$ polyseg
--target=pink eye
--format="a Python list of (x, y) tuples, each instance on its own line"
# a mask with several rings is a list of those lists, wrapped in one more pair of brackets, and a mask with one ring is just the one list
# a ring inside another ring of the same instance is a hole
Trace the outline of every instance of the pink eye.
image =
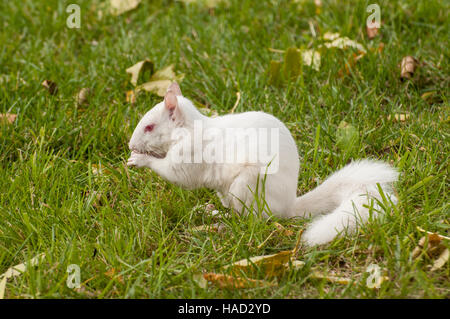
[(145, 126), (144, 131), (145, 133), (150, 132), (153, 130), (155, 125), (154, 124), (150, 124), (150, 125)]

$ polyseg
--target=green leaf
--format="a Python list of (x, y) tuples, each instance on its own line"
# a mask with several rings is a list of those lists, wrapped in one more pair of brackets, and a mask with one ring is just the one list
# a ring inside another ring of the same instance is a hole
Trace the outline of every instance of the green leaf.
[(282, 85), (282, 78), (281, 74), (282, 62), (272, 60), (270, 63), (269, 74), (269, 85), (278, 86), (278, 87)]
[(300, 50), (294, 47), (293, 47), (286, 49), (283, 72), (285, 79), (294, 79), (298, 77), (302, 72), (302, 58)]

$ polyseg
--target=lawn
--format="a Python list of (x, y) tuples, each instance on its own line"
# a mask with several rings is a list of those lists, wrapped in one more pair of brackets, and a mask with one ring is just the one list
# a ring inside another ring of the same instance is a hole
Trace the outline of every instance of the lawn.
[[(312, 1), (271, 1), (231, 0), (212, 9), (201, 4), (143, 0), (136, 9), (117, 16), (106, 13), (99, 17), (98, 1), (24, 1), (0, 2), (0, 114), (17, 114), (15, 121), (0, 120), (0, 273), (43, 253), (38, 265), (6, 281), (4, 298), (450, 298), (450, 263), (431, 271), (435, 258), (424, 251), (418, 259), (411, 256), (423, 233), (417, 227), (449, 237), (448, 157), (449, 151), (449, 4), (445, 1), (380, 1), (382, 27), (372, 40), (366, 35), (367, 1), (323, 1), (320, 7)], [(365, 225), (355, 236), (337, 239), (327, 246), (299, 249), (297, 259), (306, 262), (302, 268), (291, 269), (276, 278), (265, 278), (261, 271), (257, 277), (268, 284), (238, 289), (219, 287), (212, 282), (206, 285), (198, 279), (201, 273), (220, 273), (224, 266), (241, 259), (294, 249), (299, 233), (311, 220), (262, 219), (254, 216), (239, 216), (223, 208), (214, 192), (204, 189), (187, 191), (166, 182), (150, 171), (127, 168), (128, 141), (138, 120), (162, 98), (147, 91), (137, 96), (135, 104), (127, 101), (126, 92), (134, 89), (125, 70), (145, 58), (153, 61), (156, 70), (173, 64), (176, 75), (185, 74), (180, 84), (185, 96), (213, 114), (259, 110), (274, 114), (286, 124), (296, 140), (301, 160), (298, 194), (311, 190), (333, 172), (353, 159), (367, 158), (382, 159), (397, 167), (401, 173), (396, 189), (400, 201), (381, 218)], [(289, 47), (320, 50), (321, 62), (319, 71), (303, 64), (301, 75), (278, 86), (270, 85), (270, 61), (281, 61)], [(325, 32), (336, 32), (363, 45), (368, 52), (356, 61), (357, 52), (351, 48), (342, 49), (321, 47)], [(337, 143), (339, 126), (343, 120), (355, 129), (359, 137), (350, 149)], [(367, 266), (377, 264), (388, 279), (378, 289), (367, 286)], [(82, 11), (80, 29), (67, 27), (67, 5), (78, 2)], [(401, 79), (401, 60), (406, 56), (414, 56), (419, 62), (411, 79)], [(195, 231), (195, 227), (219, 222), (205, 207), (212, 203), (223, 217), (220, 231)], [(81, 288), (68, 288), (68, 266), (74, 264), (80, 267)], [(76, 95), (83, 87), (92, 89), (87, 103), (77, 103)], [(349, 278), (350, 284), (317, 278), (316, 273)], [(59, 90), (53, 94), (41, 84), (46, 80), (55, 82)], [(440, 244), (449, 248), (450, 241), (443, 239)]]

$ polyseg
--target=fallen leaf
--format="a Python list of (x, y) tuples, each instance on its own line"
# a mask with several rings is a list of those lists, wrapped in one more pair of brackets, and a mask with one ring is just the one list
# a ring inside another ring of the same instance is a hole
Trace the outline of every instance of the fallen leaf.
[(426, 236), (421, 237), (418, 244), (413, 251), (412, 256), (413, 258), (417, 258), (422, 252), (425, 248), (425, 251), (431, 258), (433, 254), (436, 254), (436, 250), (439, 250), (439, 246), (444, 248), (441, 244), (441, 239), (438, 234), (434, 234), (429, 234)]
[(32, 267), (37, 266), (40, 262), (45, 256), (45, 255), (46, 254), (42, 253), (38, 255), (31, 259), (27, 262), (11, 267), (4, 273), (0, 276), (1, 279), (0, 284), (0, 299), (3, 299), (6, 287), (6, 282), (9, 278), (21, 275), (23, 273), (30, 267)]
[(334, 33), (328, 32), (323, 35), (323, 40), (328, 41), (332, 41), (330, 42), (325, 42), (323, 45), (327, 48), (335, 48), (344, 49), (349, 47), (357, 49), (360, 53), (366, 53), (366, 49), (359, 43), (346, 37), (340, 37), (342, 36), (338, 33)]
[(439, 257), (435, 260), (430, 271), (435, 271), (443, 267), (445, 264), (449, 259), (450, 253), (448, 248), (444, 249), (446, 250), (443, 250)]
[(164, 96), (168, 88), (172, 82), (171, 80), (158, 80), (160, 81), (155, 81), (147, 82), (139, 86), (136, 90), (139, 91), (143, 90), (145, 91), (154, 93), (162, 97)]
[(0, 123), (11, 124), (16, 120), (17, 116), (16, 114), (8, 113), (0, 113)]
[(317, 71), (319, 71), (321, 63), (321, 56), (319, 51), (313, 50), (309, 50), (301, 51), (302, 59), (303, 64), (309, 66), (313, 69)]
[[(297, 270), (301, 268), (305, 265), (305, 262), (298, 260), (291, 260), (291, 262), (292, 268)], [(288, 265), (284, 265), (287, 267), (289, 267), (289, 264), (286, 264)]]
[(140, 77), (142, 78), (143, 74), (148, 71), (149, 71), (150, 75), (153, 73), (154, 69), (154, 64), (149, 59), (145, 59), (145, 60), (137, 62), (137, 63), (130, 67), (126, 69), (127, 73), (131, 74), (131, 78), (130, 82), (135, 86), (136, 86)]
[(322, 1), (320, 0), (314, 0), (315, 8), (315, 14), (318, 15), (321, 13), (322, 3)]
[(323, 39), (328, 41), (332, 41), (336, 39), (340, 38), (340, 34), (338, 33), (327, 32), (323, 35)]
[(349, 47), (357, 49), (360, 52), (365, 54), (366, 52), (365, 48), (362, 45), (355, 41), (350, 39), (347, 37), (340, 37), (336, 38), (330, 42), (324, 43), (324, 46), (328, 48), (335, 48), (344, 49)]
[(90, 97), (92, 94), (92, 90), (89, 88), (82, 88), (78, 93), (76, 97), (76, 101), (77, 105), (81, 106), (82, 105), (87, 105), (89, 102)]
[[(300, 231), (295, 248), (292, 250), (279, 252), (275, 254), (251, 257), (252, 258), (243, 259), (232, 264), (225, 266), (224, 270), (228, 271), (236, 275), (243, 273), (251, 277), (255, 276), (258, 272), (262, 272), (265, 277), (276, 277), (281, 275), (289, 269), (289, 265), (293, 263), (296, 254), (299, 248), (302, 231)], [(298, 260), (295, 264), (298, 265)], [(273, 234), (273, 232), (269, 237)]]
[(263, 287), (272, 286), (273, 284), (262, 280), (248, 279), (247, 278), (235, 277), (228, 275), (224, 274), (210, 273), (204, 273), (203, 276), (206, 281), (215, 285), (221, 288), (228, 288), (237, 289), (257, 287)]
[(117, 16), (134, 9), (138, 6), (141, 1), (142, 0), (110, 0), (109, 3), (110, 9), (110, 13), (113, 15)]
[(136, 89), (136, 93), (142, 90), (154, 93), (162, 97), (164, 96), (168, 88), (174, 81), (181, 82), (184, 77), (184, 74), (176, 75), (174, 71), (174, 66), (173, 64), (155, 72), (151, 77), (149, 81), (140, 85)]
[(283, 69), (284, 78), (287, 79), (294, 79), (298, 77), (302, 72), (302, 59), (300, 51), (296, 48), (295, 47), (291, 47), (286, 50), (285, 55)]
[(188, 5), (189, 4), (195, 4), (203, 6), (209, 9), (215, 8), (216, 7), (221, 3), (227, 4), (227, 0), (177, 0), (184, 3)]
[(208, 282), (203, 275), (204, 274), (195, 274), (194, 276), (193, 274), (193, 279), (196, 284), (201, 288), (205, 289), (207, 288)]
[(282, 85), (283, 81), (281, 75), (281, 71), (283, 64), (283, 62), (271, 60), (268, 75), (269, 79), (268, 81), (269, 85), (273, 85), (274, 86), (279, 87)]
[(316, 271), (314, 271), (310, 276), (310, 278), (315, 279), (325, 280), (333, 283), (337, 283), (345, 285), (347, 285), (351, 283), (355, 284), (355, 283), (351, 278), (336, 276), (330, 275), (326, 275)]
[(137, 103), (136, 102), (136, 96), (134, 91), (132, 90), (130, 90), (126, 92), (126, 102), (133, 104)]
[(283, 274), (286, 270), (285, 265), (288, 263), (292, 256), (292, 251), (283, 251), (276, 254), (261, 256), (252, 257), (248, 259), (243, 259), (230, 265), (225, 266), (224, 269), (234, 274), (239, 275), (242, 273), (252, 277), (256, 275), (260, 270), (264, 275), (266, 277), (275, 277)]
[(56, 83), (49, 80), (44, 80), (41, 85), (46, 88), (48, 92), (52, 95), (55, 95), (57, 93), (58, 89)]
[(405, 113), (395, 113), (393, 117), (390, 115), (388, 116), (388, 120), (394, 120), (396, 122), (404, 122), (410, 118), (410, 114), (407, 112), (403, 112)]
[(368, 26), (366, 26), (366, 30), (368, 38), (370, 39), (374, 39), (379, 33), (379, 28), (375, 27), (372, 28)]
[(422, 228), (418, 226), (416, 227), (420, 232), (424, 232), (430, 235), (435, 235), (440, 236), (438, 237), (442, 240), (450, 240), (450, 237), (444, 236), (440, 234), (431, 232), (429, 231), (427, 231)]
[(401, 78), (404, 79), (409, 79), (413, 76), (416, 69), (418, 65), (418, 60), (412, 56), (407, 56), (402, 59), (400, 67), (401, 69)]

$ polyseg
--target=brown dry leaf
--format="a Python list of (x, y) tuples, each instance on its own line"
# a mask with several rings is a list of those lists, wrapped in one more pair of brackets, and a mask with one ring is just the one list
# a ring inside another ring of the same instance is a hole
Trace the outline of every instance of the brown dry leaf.
[(240, 289), (244, 288), (263, 287), (272, 286), (273, 284), (262, 280), (248, 279), (239, 277), (235, 277), (228, 275), (224, 274), (210, 273), (206, 273), (202, 275), (206, 281), (211, 283), (221, 288), (225, 288)]
[(412, 56), (407, 56), (402, 59), (400, 67), (401, 69), (401, 78), (404, 79), (410, 79), (413, 75), (416, 69), (419, 64), (418, 60)]
[(116, 279), (121, 283), (123, 284), (124, 282), (123, 277), (121, 275), (117, 275), (116, 272), (117, 272), (115, 268), (112, 268), (110, 269), (104, 273), (104, 275), (111, 279)]
[(450, 240), (450, 237), (444, 236), (440, 234), (427, 231), (422, 228), (418, 226), (416, 228), (421, 232), (427, 233), (427, 234), (431, 235), (435, 235), (440, 236), (438, 237), (442, 240)]
[(337, 283), (345, 285), (347, 285), (351, 283), (355, 284), (355, 282), (350, 278), (323, 274), (316, 271), (315, 271), (311, 274), (310, 278), (317, 279), (323, 279), (333, 283)]
[(57, 93), (58, 89), (56, 83), (49, 80), (44, 80), (41, 84), (42, 86), (46, 88), (48, 92), (52, 95), (55, 95)]
[(82, 105), (87, 105), (92, 94), (92, 90), (89, 88), (82, 88), (78, 93), (76, 97), (76, 101), (77, 105), (81, 106)]
[(151, 74), (152, 74), (154, 69), (154, 65), (153, 62), (148, 59), (145, 59), (145, 60), (137, 62), (137, 63), (130, 67), (126, 69), (127, 73), (131, 74), (131, 78), (130, 82), (135, 86), (137, 86), (138, 81), (141, 76), (147, 71)]
[(3, 123), (7, 124), (11, 124), (16, 120), (17, 116), (16, 114), (8, 113), (1, 113), (0, 116), (0, 124)]
[(368, 38), (371, 39), (375, 38), (379, 33), (379, 28), (376, 27), (372, 28), (368, 27), (370, 26), (366, 26), (366, 30)]
[(420, 238), (418, 245), (414, 249), (412, 253), (412, 258), (418, 258), (423, 252), (430, 258), (432, 258), (440, 255), (446, 248), (441, 242), (444, 238), (440, 235), (436, 233), (428, 233), (428, 234)]
[(142, 0), (111, 0), (109, 1), (110, 9), (110, 13), (113, 15), (117, 16), (134, 9), (138, 6), (141, 1)]
[(434, 262), (430, 271), (434, 271), (439, 269), (444, 266), (446, 262), (448, 262), (450, 254), (449, 250), (447, 247), (446, 249), (442, 251), (442, 252), (439, 256)]
[(38, 265), (45, 256), (45, 255), (46, 254), (42, 253), (38, 255), (31, 259), (27, 262), (11, 267), (4, 273), (0, 276), (1, 279), (0, 284), (0, 299), (3, 299), (6, 287), (6, 283), (7, 279), (13, 277), (18, 276), (25, 272), (29, 267), (33, 267)]
[(395, 122), (404, 122), (410, 118), (410, 114), (407, 112), (403, 112), (405, 113), (395, 113), (393, 117), (390, 115), (388, 116), (388, 120), (392, 120), (391, 119)]

